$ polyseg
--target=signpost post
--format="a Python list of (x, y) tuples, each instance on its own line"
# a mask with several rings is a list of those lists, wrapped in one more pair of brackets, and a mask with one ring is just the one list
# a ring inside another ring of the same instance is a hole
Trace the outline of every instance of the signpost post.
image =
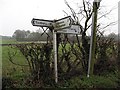
[(57, 63), (57, 44), (56, 33), (53, 29), (53, 46), (54, 58), (54, 67), (55, 79), (56, 84), (58, 81), (58, 76)]

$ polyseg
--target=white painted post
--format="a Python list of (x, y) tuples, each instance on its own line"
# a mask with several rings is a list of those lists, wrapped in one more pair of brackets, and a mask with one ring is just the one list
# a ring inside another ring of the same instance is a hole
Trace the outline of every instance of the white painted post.
[(53, 46), (54, 58), (54, 68), (55, 80), (56, 84), (58, 81), (58, 76), (57, 63), (57, 45), (56, 32), (55, 33), (53, 29)]

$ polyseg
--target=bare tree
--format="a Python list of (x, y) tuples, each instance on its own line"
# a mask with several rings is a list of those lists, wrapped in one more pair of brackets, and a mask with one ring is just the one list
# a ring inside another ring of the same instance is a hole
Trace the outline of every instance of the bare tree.
[[(71, 16), (73, 17), (74, 23), (82, 26), (83, 27), (82, 30), (82, 46), (80, 46), (80, 42), (78, 38), (77, 41), (78, 39), (78, 45), (79, 43), (80, 50), (82, 53), (82, 60), (84, 64), (84, 70), (87, 71), (88, 61), (89, 53), (89, 49), (90, 45), (89, 42), (90, 38), (89, 38), (86, 33), (91, 27), (92, 25), (91, 18), (92, 20), (93, 8), (92, 2), (91, 2), (88, 0), (82, 0), (82, 6), (79, 7), (79, 11), (77, 12), (72, 8), (66, 0), (65, 0), (65, 4), (67, 5), (71, 12)], [(104, 29), (105, 29), (110, 26), (113, 25), (117, 24), (116, 23), (116, 20), (115, 22), (111, 22), (108, 24), (102, 27), (101, 28), (101, 24), (100, 22), (97, 26), (97, 32), (98, 36), (97, 39), (101, 39), (98, 37), (103, 36), (104, 36), (103, 33)], [(99, 15), (98, 20), (102, 19), (108, 15), (112, 12), (113, 8), (111, 10), (105, 13)], [(99, 8), (99, 12), (101, 12), (101, 8), (103, 7)], [(64, 11), (67, 15), (68, 15), (66, 11)], [(103, 29), (102, 30), (102, 31), (99, 30)], [(76, 37), (78, 37), (77, 34)]]

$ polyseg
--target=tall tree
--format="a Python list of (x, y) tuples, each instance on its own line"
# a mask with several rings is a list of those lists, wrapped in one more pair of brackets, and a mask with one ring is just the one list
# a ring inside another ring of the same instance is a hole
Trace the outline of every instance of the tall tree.
[[(82, 42), (81, 40), (82, 44), (82, 47), (79, 46), (82, 53), (82, 58), (84, 65), (84, 70), (87, 71), (88, 66), (89, 50), (90, 46), (89, 41), (87, 34), (86, 34), (89, 29), (91, 28), (92, 24), (91, 20), (92, 22), (93, 7), (93, 5), (91, 1), (89, 0), (82, 0), (82, 5), (78, 7), (80, 8), (77, 8), (80, 10), (77, 12), (72, 8), (66, 0), (65, 1), (65, 3), (68, 7), (70, 9), (72, 18), (73, 18), (74, 24), (77, 24), (83, 27), (84, 28), (80, 28), (82, 29), (81, 35), (82, 33)], [(102, 35), (103, 37), (103, 33), (99, 30), (101, 29), (104, 29), (108, 27), (109, 26), (116, 24), (116, 22), (110, 22), (110, 23), (102, 27), (99, 25), (101, 25), (100, 22), (97, 26), (97, 32), (100, 36)], [(112, 13), (110, 12), (114, 9), (111, 9), (111, 10), (105, 13), (99, 15), (98, 20), (102, 19), (110, 13)], [(100, 12), (101, 8), (100, 7), (98, 12)], [(68, 15), (66, 11), (64, 11), (67, 15)], [(79, 41), (78, 43), (80, 43)]]

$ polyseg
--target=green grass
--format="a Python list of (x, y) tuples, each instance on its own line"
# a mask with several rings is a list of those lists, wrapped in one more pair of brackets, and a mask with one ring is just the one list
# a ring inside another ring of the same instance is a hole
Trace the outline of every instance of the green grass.
[(107, 88), (105, 89), (110, 88), (117, 88), (118, 86), (117, 82), (118, 80), (118, 79), (115, 74), (110, 74), (112, 75), (108, 77), (106, 76), (101, 76), (95, 75), (88, 78), (89, 77), (84, 76), (78, 77), (74, 77), (69, 80), (68, 80), (64, 82), (61, 83), (63, 84), (58, 87), (74, 88), (78, 88), (76, 89), (81, 88), (87, 88), (85, 89), (89, 88), (93, 89), (91, 88)]
[(7, 39), (2, 39), (2, 44), (13, 44), (18, 42), (14, 39), (12, 38), (11, 38)]
[(12, 58), (14, 63), (16, 63), (22, 65), (27, 65), (27, 62), (25, 58), (17, 48), (12, 48), (8, 46), (3, 46), (2, 49), (2, 71), (3, 77), (5, 74), (5, 76), (13, 74), (12, 75), (14, 74), (23, 73), (24, 69), (28, 69), (28, 67), (26, 66), (19, 66), (14, 64), (9, 61), (9, 57), (8, 53), (9, 51), (11, 56), (12, 55), (16, 52), (16, 55)]
[[(22, 66), (16, 65), (10, 62), (9, 57), (8, 51), (10, 54), (10, 55), (14, 55), (12, 54), (16, 53), (15, 56), (12, 57), (13, 62), (17, 64), (23, 65), (27, 65), (27, 62), (25, 58), (22, 54), (18, 49), (19, 48), (12, 47), (12, 48), (9, 46), (0, 46), (0, 48), (3, 48), (1, 49), (2, 51), (1, 57), (2, 55), (1, 59), (2, 57), (2, 76), (5, 77), (11, 77), (15, 79), (18, 79), (22, 77), (24, 75), (22, 74), (28, 73), (28, 66)], [(2, 44), (10, 44), (17, 43), (17, 41), (13, 39), (2, 39)]]
[[(10, 54), (10, 55), (14, 55), (12, 54), (16, 53), (15, 56), (12, 57), (13, 62), (17, 64), (23, 65), (27, 65), (28, 64), (25, 58), (22, 54), (18, 49), (19, 48), (13, 47), (12, 48), (9, 46), (0, 46), (1, 52), (2, 50), (0, 57), (1, 55), (2, 62), (1, 60), (2, 64), (2, 77), (5, 78), (10, 78), (14, 80), (17, 84), (15, 85), (18, 85), (17, 87), (19, 87), (19, 84), (20, 83), (24, 82), (21, 80), (24, 80), (29, 74), (29, 67), (27, 66), (22, 66), (16, 65), (10, 62), (9, 57), (8, 51)], [(2, 39), (2, 44), (13, 44), (18, 43), (16, 40), (12, 39)]]

